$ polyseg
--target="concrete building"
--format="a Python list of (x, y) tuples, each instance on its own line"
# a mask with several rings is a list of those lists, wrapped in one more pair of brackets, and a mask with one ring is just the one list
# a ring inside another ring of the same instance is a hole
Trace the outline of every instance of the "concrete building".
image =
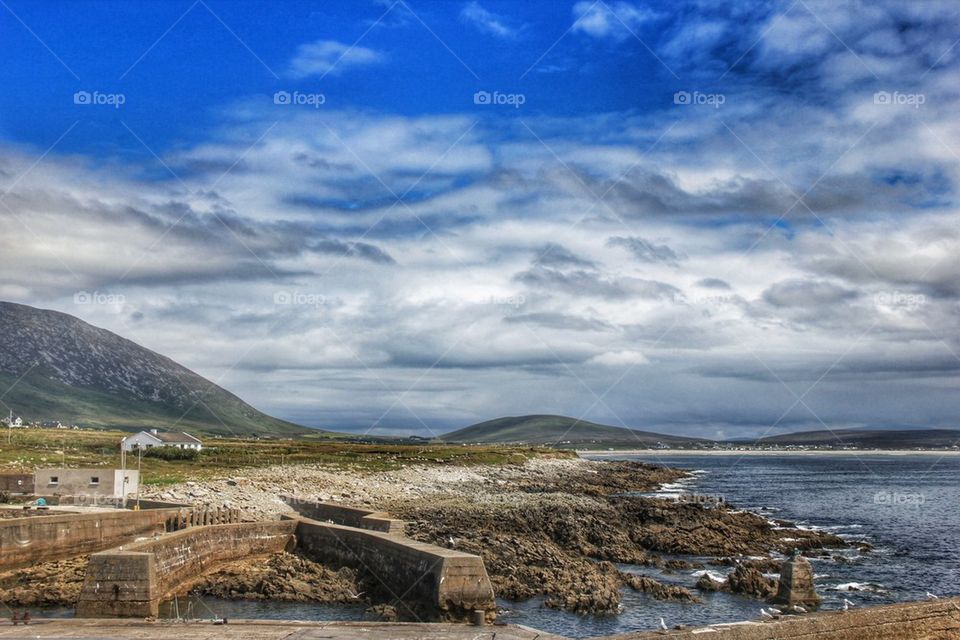
[(73, 496), (79, 498), (119, 498), (136, 493), (138, 489), (139, 475), (138, 470), (129, 470), (97, 468), (76, 469), (56, 468), (36, 469), (34, 476), (34, 494), (40, 496)]
[(147, 449), (157, 447), (171, 447), (201, 451), (202, 443), (198, 438), (183, 432), (161, 432), (156, 429), (151, 429), (147, 431), (142, 431), (132, 436), (123, 439), (121, 445), (124, 451), (134, 451), (138, 449)]
[(33, 474), (21, 473), (6, 473), (0, 475), (0, 491), (12, 494), (32, 495), (34, 491), (34, 478)]

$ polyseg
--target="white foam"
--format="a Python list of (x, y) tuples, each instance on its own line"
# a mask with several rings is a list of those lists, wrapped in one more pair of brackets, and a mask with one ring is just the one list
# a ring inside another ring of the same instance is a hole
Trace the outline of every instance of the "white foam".
[(693, 572), (692, 576), (698, 579), (704, 575), (708, 576), (713, 580), (717, 582), (721, 582), (725, 581), (727, 576), (718, 572), (710, 570), (701, 570)]
[(881, 586), (869, 583), (850, 582), (836, 585), (836, 586), (828, 588), (828, 590), (843, 592), (853, 592), (860, 591), (881, 593), (886, 591)]

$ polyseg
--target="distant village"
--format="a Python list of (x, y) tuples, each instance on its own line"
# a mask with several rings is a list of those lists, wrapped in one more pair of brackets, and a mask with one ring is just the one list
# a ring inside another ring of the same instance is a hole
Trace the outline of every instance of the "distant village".
[(0, 418), (0, 426), (8, 428), (18, 428), (57, 429), (81, 429), (78, 425), (70, 423), (65, 423), (58, 420), (37, 420), (30, 422), (26, 422), (19, 416), (14, 415), (11, 410), (8, 416)]

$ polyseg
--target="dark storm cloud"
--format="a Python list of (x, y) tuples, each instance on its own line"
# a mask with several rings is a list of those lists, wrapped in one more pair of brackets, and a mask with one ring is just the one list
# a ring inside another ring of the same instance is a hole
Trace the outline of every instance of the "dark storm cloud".
[(569, 250), (561, 245), (554, 243), (548, 243), (537, 250), (534, 260), (534, 264), (546, 267), (558, 268), (571, 267), (594, 268), (595, 264), (591, 261), (577, 256)]
[(588, 318), (570, 314), (555, 312), (537, 312), (504, 317), (503, 321), (507, 323), (527, 323), (553, 329), (577, 331), (606, 331), (615, 328), (612, 324), (597, 318)]
[(792, 307), (815, 308), (843, 303), (852, 300), (858, 296), (857, 292), (842, 287), (828, 282), (792, 279), (776, 283), (763, 292), (763, 300), (776, 307)]
[(637, 298), (653, 300), (661, 300), (674, 298), (680, 295), (680, 290), (673, 286), (662, 282), (630, 277), (618, 278), (606, 278), (594, 272), (582, 270), (563, 271), (537, 266), (517, 274), (513, 278), (533, 289), (555, 290), (574, 296), (591, 296), (609, 299), (620, 299)]
[(721, 290), (731, 290), (731, 286), (725, 280), (710, 277), (699, 280), (696, 284), (698, 286), (710, 289)]
[(374, 245), (362, 242), (344, 241), (333, 239), (326, 239), (312, 242), (308, 249), (320, 253), (358, 258), (379, 264), (396, 264), (395, 260), (385, 251)]
[(628, 236), (629, 237), (615, 236), (607, 240), (607, 246), (624, 248), (631, 252), (641, 262), (653, 263), (660, 262), (670, 264), (675, 264), (684, 258), (667, 245), (663, 244), (656, 244), (640, 237)]

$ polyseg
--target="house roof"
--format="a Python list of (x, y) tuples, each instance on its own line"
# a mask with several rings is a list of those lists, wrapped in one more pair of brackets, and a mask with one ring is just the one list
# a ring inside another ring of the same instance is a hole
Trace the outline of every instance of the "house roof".
[(199, 439), (184, 432), (161, 432), (153, 433), (146, 431), (142, 433), (146, 433), (162, 442), (171, 443), (188, 443), (193, 444), (202, 442)]

